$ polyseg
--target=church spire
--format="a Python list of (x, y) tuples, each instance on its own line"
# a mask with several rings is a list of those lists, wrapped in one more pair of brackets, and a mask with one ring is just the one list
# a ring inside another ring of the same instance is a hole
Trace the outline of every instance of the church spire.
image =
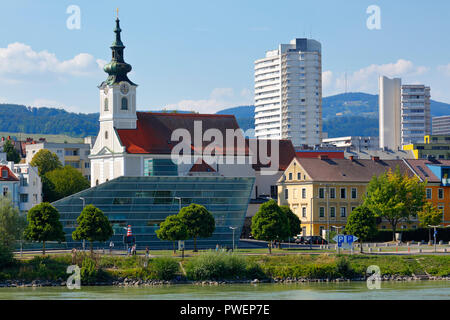
[(115, 39), (111, 46), (112, 53), (112, 57), (111, 62), (104, 66), (104, 70), (109, 76), (105, 82), (109, 85), (117, 84), (123, 81), (130, 83), (132, 85), (136, 85), (128, 79), (127, 75), (132, 69), (131, 65), (126, 63), (124, 60), (124, 51), (125, 47), (121, 40), (121, 33), (120, 22), (117, 12), (116, 25), (114, 30), (115, 34)]

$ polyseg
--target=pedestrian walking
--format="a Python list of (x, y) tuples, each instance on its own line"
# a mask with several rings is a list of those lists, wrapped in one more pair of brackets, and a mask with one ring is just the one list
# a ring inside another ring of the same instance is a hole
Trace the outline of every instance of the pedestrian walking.
[(71, 252), (72, 254), (72, 265), (76, 264), (76, 258), (77, 252), (76, 248), (72, 248)]
[(219, 250), (219, 244), (216, 244), (216, 248), (215, 251), (218, 252)]
[(147, 245), (146, 250), (146, 254), (145, 252), (146, 258), (149, 258), (149, 248)]
[(111, 240), (109, 244), (110, 255), (112, 255), (112, 250), (114, 246), (114, 242)]

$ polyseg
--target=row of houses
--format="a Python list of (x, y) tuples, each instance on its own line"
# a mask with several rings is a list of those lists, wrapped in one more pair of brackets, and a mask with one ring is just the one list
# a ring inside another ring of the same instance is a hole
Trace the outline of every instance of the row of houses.
[[(323, 235), (325, 230), (330, 230), (334, 227), (344, 227), (351, 212), (362, 203), (368, 184), (372, 178), (390, 170), (394, 171), (398, 168), (402, 174), (410, 176), (417, 176), (421, 182), (426, 183), (426, 199), (431, 202), (443, 212), (443, 225), (450, 225), (450, 160), (420, 159), (384, 160), (377, 157), (370, 159), (358, 159), (352, 156), (348, 159), (341, 159), (331, 158), (327, 155), (320, 155), (316, 158), (303, 158), (296, 156), (289, 165), (278, 182), (278, 204), (283, 205), (288, 205), (301, 221), (303, 235)], [(413, 218), (410, 224), (404, 222), (398, 227), (402, 229), (419, 227), (417, 218)], [(391, 226), (383, 220), (379, 228), (385, 229)]]

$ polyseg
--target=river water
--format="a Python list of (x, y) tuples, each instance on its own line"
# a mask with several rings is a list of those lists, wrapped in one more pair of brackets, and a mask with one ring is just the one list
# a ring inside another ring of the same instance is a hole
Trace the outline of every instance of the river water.
[(450, 281), (412, 281), (410, 282), (381, 282), (381, 289), (368, 289), (366, 282), (322, 283), (269, 284), (237, 284), (213, 286), (183, 285), (175, 285), (144, 287), (93, 287), (85, 286), (78, 290), (70, 290), (65, 287), (8, 288), (0, 288), (0, 300), (6, 299), (69, 300), (120, 299), (145, 300), (149, 299), (190, 300), (199, 300), (203, 299), (214, 300), (308, 300), (352, 299), (365, 300), (427, 299), (450, 300)]

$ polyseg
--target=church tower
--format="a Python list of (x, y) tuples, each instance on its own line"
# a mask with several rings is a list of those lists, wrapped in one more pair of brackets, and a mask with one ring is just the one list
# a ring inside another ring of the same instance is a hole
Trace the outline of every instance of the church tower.
[(130, 81), (127, 75), (132, 69), (131, 65), (124, 61), (124, 51), (125, 47), (121, 40), (120, 20), (117, 16), (115, 31), (115, 40), (110, 48), (112, 51), (112, 58), (110, 62), (104, 66), (104, 70), (108, 75), (107, 79), (99, 85), (100, 93), (100, 134), (105, 135), (107, 140), (108, 133), (112, 133), (114, 129), (136, 129), (136, 91), (137, 85)]

